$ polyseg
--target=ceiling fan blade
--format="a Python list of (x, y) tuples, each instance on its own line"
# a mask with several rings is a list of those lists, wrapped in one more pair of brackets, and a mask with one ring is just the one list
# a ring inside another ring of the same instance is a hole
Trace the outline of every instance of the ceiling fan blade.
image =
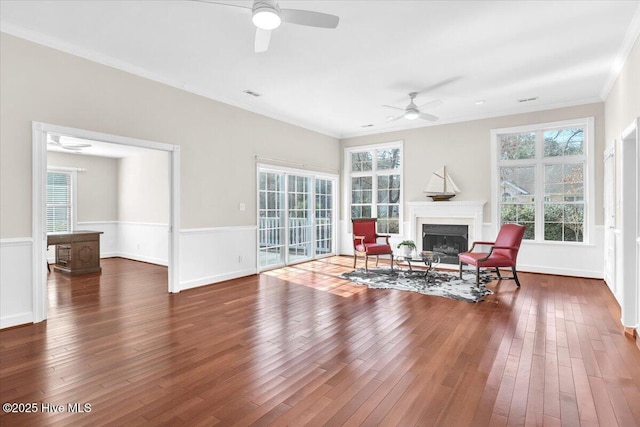
[(264, 30), (257, 27), (256, 32), (254, 48), (256, 53), (259, 53), (267, 51), (270, 43), (271, 34), (272, 30)]
[(61, 147), (68, 149), (79, 149), (88, 148), (92, 146), (91, 144), (65, 144)]
[(404, 118), (404, 114), (403, 114), (401, 115), (400, 115), (394, 118), (388, 120), (387, 123), (390, 123), (401, 119)]
[(438, 106), (442, 105), (443, 102), (440, 100), (435, 100), (418, 106), (419, 109), (425, 109), (438, 107)]
[(60, 146), (61, 145), (60, 141), (60, 137), (59, 135), (55, 135), (49, 134), (48, 137), (48, 144), (52, 145), (56, 145)]
[(436, 116), (421, 112), (419, 115), (420, 118), (424, 120), (430, 121), (434, 121), (438, 120), (438, 117)]
[(251, 11), (253, 9), (250, 7), (246, 6), (232, 3), (228, 3), (211, 0), (192, 0), (190, 1), (205, 3), (216, 4), (225, 6), (229, 6), (236, 7), (244, 9)]
[(281, 18), (284, 22), (314, 27), (327, 28), (336, 28), (339, 22), (339, 18), (338, 16), (312, 11), (292, 9), (280, 9)]
[(393, 106), (387, 105), (383, 105), (381, 106), (397, 110), (404, 111), (406, 111), (404, 110), (406, 109)]
[(455, 82), (461, 79), (463, 77), (459, 76), (455, 76), (445, 79), (427, 87), (423, 88), (417, 92), (419, 93), (417, 94), (423, 94), (428, 92), (450, 84)]

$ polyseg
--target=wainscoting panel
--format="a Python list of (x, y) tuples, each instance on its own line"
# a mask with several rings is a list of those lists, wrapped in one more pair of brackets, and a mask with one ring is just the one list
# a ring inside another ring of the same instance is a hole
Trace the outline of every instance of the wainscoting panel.
[(604, 275), (604, 226), (598, 224), (594, 231), (593, 241), (589, 245), (581, 244), (573, 246), (565, 244), (549, 243), (529, 243), (523, 241), (518, 258), (518, 269), (522, 271), (540, 273), (603, 279)]
[(256, 248), (256, 226), (239, 226), (237, 227), (223, 227), (181, 230), (180, 237), (180, 286), (181, 290), (192, 288), (257, 273)]
[(33, 322), (32, 264), (32, 248), (33, 244), (31, 238), (0, 239), (0, 329)]
[(168, 224), (147, 223), (135, 222), (126, 222), (118, 221), (117, 238), (118, 256), (134, 260), (146, 262), (164, 266), (168, 265), (169, 228)]

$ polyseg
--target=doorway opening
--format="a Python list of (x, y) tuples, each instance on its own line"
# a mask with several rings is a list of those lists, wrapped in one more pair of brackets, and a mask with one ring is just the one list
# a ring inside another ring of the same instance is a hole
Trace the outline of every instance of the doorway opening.
[(57, 136), (56, 141), (59, 145), (59, 137), (76, 138), (84, 140), (97, 141), (109, 144), (114, 144), (122, 149), (138, 150), (142, 149), (155, 150), (168, 153), (168, 165), (169, 208), (168, 223), (168, 252), (167, 256), (168, 278), (168, 292), (172, 293), (179, 292), (179, 273), (178, 269), (179, 251), (179, 207), (180, 196), (179, 179), (180, 147), (163, 143), (107, 134), (37, 122), (33, 122), (32, 130), (33, 157), (32, 161), (33, 169), (32, 191), (33, 197), (32, 225), (33, 239), (33, 292), (34, 322), (40, 322), (47, 318), (48, 294), (46, 290), (47, 282), (47, 222), (46, 218), (47, 208), (46, 190), (47, 176), (47, 143), (52, 141), (51, 135)]

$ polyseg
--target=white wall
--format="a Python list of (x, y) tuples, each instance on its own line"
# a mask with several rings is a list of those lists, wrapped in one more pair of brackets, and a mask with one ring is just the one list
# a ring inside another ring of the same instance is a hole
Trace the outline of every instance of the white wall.
[(147, 150), (143, 153), (119, 159), (118, 164), (118, 220), (132, 222), (169, 224), (170, 195), (169, 152), (154, 150)]
[(163, 265), (168, 265), (168, 244), (170, 200), (170, 193), (169, 152), (153, 150), (147, 150), (143, 153), (122, 158), (118, 161), (118, 247), (119, 256), (131, 259)]
[(100, 221), (116, 221), (118, 214), (118, 202), (117, 198), (118, 184), (118, 163), (117, 159), (76, 154), (47, 151), (47, 167), (61, 167), (83, 169), (77, 173), (77, 222)]

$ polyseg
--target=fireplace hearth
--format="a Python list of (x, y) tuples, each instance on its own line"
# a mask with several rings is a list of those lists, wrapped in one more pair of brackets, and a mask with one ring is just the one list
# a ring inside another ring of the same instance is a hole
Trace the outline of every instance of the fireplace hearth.
[(443, 224), (422, 224), (422, 246), (423, 250), (440, 252), (445, 254), (445, 257), (441, 259), (441, 263), (458, 265), (458, 254), (468, 250), (469, 233), (469, 229), (468, 225)]

